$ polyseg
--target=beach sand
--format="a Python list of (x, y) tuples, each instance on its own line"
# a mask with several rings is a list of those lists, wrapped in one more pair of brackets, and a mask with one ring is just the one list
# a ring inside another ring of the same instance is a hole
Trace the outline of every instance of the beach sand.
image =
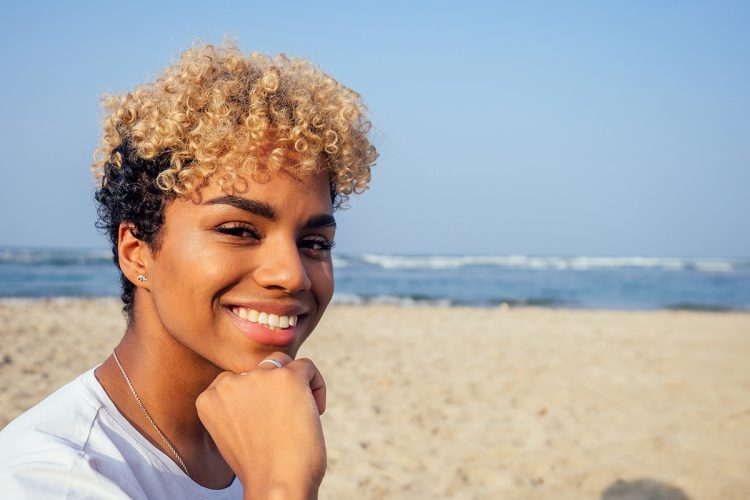
[[(640, 312), (528, 309), (415, 308), (333, 306), (300, 354), (316, 361), (328, 384), (328, 409), (323, 418), (330, 463), (320, 496), (326, 499), (375, 498), (413, 499), (445, 498), (517, 499), (650, 498), (642, 492), (659, 487), (668, 499), (750, 499), (750, 314), (658, 311)], [(124, 330), (118, 302), (112, 299), (78, 300), (0, 301), (0, 426), (81, 372), (105, 358)]]

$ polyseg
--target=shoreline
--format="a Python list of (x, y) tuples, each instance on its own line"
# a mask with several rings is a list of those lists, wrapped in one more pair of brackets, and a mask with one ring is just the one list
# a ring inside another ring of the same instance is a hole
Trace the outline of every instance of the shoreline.
[[(661, 312), (683, 312), (745, 314), (750, 315), (750, 307), (740, 308), (686, 304), (682, 306), (654, 308), (628, 308), (577, 306), (562, 304), (524, 303), (503, 302), (496, 304), (481, 304), (451, 303), (447, 300), (421, 301), (407, 298), (387, 297), (395, 300), (365, 300), (361, 302), (339, 301), (333, 301), (328, 307), (345, 308), (350, 307), (355, 308), (359, 307), (366, 308), (389, 307), (408, 309), (448, 309), (491, 310), (522, 310), (531, 309), (590, 312), (625, 312), (638, 313)], [(0, 298), (0, 304), (41, 303), (45, 302), (56, 303), (83, 301), (104, 302), (115, 302), (120, 303), (120, 298), (115, 296), (9, 296)]]
[[(661, 487), (677, 489), (690, 498), (749, 498), (747, 471), (750, 467), (750, 314), (743, 312), (581, 310), (577, 309), (368, 306), (332, 305), (299, 355), (313, 359), (327, 381), (329, 404), (323, 421), (330, 464), (321, 491), (321, 498), (599, 498), (609, 489)], [(85, 370), (104, 360), (123, 333), (125, 321), (117, 297), (89, 299), (0, 299), (0, 426)]]

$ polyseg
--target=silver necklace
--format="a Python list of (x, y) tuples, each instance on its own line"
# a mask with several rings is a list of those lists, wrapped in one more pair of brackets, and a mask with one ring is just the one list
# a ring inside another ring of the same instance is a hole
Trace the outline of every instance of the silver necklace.
[(187, 476), (190, 477), (187, 467), (182, 458), (174, 447), (161, 431), (156, 424), (146, 409), (134, 388), (134, 387), (124, 369), (114, 349), (113, 350), (113, 356), (120, 370), (132, 393), (137, 403), (145, 416), (168, 448), (173, 454), (181, 467)]

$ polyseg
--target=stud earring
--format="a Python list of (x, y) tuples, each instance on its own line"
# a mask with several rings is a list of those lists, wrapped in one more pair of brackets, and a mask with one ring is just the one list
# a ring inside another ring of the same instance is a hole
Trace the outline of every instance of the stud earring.
[(146, 276), (143, 274), (139, 274), (137, 278), (138, 281), (140, 282), (144, 282), (148, 280)]

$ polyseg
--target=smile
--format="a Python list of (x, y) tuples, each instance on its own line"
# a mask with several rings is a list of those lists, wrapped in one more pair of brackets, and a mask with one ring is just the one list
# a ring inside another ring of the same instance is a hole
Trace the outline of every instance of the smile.
[(294, 315), (289, 316), (285, 315), (279, 315), (242, 307), (232, 307), (230, 309), (233, 314), (244, 320), (261, 325), (271, 330), (276, 331), (295, 326), (297, 324), (298, 316)]

